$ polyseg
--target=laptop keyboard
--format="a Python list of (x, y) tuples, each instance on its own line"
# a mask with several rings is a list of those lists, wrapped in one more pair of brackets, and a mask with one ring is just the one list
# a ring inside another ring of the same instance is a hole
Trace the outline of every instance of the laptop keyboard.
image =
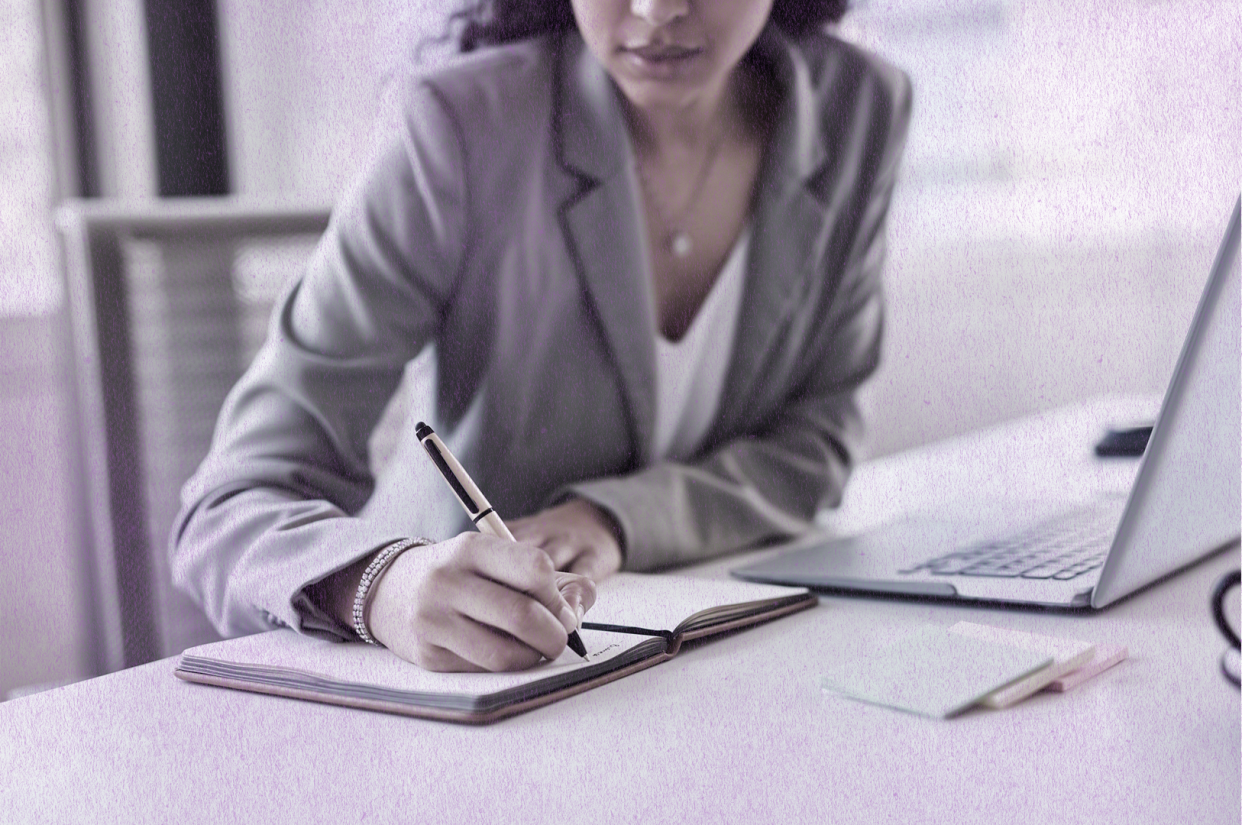
[(1065, 512), (1005, 539), (985, 541), (961, 550), (937, 557), (900, 572), (904, 574), (923, 573), (941, 575), (1068, 580), (1100, 568), (1104, 563), (1117, 528), (1117, 513), (1107, 508), (1085, 508)]

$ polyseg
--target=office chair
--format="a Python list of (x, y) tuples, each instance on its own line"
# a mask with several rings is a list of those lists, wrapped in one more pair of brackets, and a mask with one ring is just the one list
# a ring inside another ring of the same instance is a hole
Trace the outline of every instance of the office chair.
[(220, 405), (261, 342), (270, 308), (283, 282), (297, 274), (327, 224), (329, 209), (227, 198), (200, 198), (128, 203), (77, 200), (58, 209), (57, 224), (64, 247), (66, 294), (71, 327), (77, 445), (79, 534), (85, 537), (95, 668), (100, 674), (158, 659), (218, 637), (200, 609), (187, 596), (172, 588), (166, 550), (169, 532), (179, 506), (179, 489), (207, 452)]

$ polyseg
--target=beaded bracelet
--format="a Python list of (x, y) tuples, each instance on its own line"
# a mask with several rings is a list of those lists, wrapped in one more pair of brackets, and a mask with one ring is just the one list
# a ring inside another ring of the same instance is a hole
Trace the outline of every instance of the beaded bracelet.
[(352, 612), (355, 632), (362, 641), (372, 645), (381, 646), (371, 635), (366, 627), (365, 614), (371, 593), (371, 588), (389, 564), (403, 552), (413, 547), (428, 545), (432, 543), (428, 538), (408, 538), (387, 546), (369, 563), (364, 572), (357, 589)]

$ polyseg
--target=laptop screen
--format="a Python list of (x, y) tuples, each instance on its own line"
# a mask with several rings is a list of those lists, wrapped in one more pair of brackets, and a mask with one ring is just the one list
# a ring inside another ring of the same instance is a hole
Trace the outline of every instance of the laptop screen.
[(1092, 596), (1092, 607), (1102, 607), (1152, 581), (1171, 573), (1238, 538), (1242, 528), (1242, 461), (1240, 400), (1242, 396), (1242, 345), (1242, 303), (1239, 272), (1240, 198), (1235, 206), (1180, 355), (1129, 498), (1113, 548)]

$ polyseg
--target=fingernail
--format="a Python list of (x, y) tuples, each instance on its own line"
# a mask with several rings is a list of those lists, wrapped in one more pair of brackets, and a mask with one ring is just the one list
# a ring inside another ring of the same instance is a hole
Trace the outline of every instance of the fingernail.
[(577, 629), (578, 625), (573, 612), (568, 605), (563, 605), (559, 614), (560, 619), (567, 632), (571, 632)]
[(585, 609), (580, 602), (577, 606), (576, 610), (578, 618), (578, 622), (579, 626), (580, 626), (585, 613)]

